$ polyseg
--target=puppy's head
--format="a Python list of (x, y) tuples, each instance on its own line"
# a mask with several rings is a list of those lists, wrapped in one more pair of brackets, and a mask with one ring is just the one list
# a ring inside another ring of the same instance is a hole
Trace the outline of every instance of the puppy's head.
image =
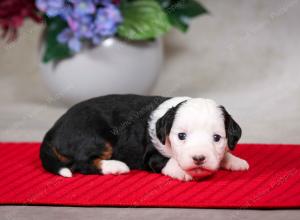
[(175, 158), (182, 169), (193, 175), (193, 172), (201, 170), (214, 171), (218, 169), (221, 161), (227, 149), (233, 150), (241, 136), (241, 129), (237, 123), (232, 118), (223, 106), (218, 106), (214, 101), (207, 99), (196, 98), (192, 99), (189, 99), (180, 103), (176, 106), (169, 109), (156, 123), (156, 134), (161, 143), (170, 149), (174, 158)]

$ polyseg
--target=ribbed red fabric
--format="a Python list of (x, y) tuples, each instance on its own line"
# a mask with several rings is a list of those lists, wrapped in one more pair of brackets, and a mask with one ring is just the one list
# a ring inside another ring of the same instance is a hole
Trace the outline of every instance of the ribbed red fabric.
[(64, 178), (44, 171), (39, 160), (39, 143), (0, 143), (0, 204), (42, 205), (95, 206), (119, 206), (142, 207), (170, 207), (217, 208), (237, 208), (241, 209), (262, 208), (293, 208), (300, 207), (300, 145), (274, 145), (252, 144), (240, 144), (236, 149), (235, 154), (247, 160), (251, 167), (249, 171), (243, 172), (218, 171), (213, 177), (201, 181), (183, 182), (161, 175), (140, 171), (132, 171), (128, 174), (116, 176), (110, 175), (85, 175), (77, 174), (72, 178)]

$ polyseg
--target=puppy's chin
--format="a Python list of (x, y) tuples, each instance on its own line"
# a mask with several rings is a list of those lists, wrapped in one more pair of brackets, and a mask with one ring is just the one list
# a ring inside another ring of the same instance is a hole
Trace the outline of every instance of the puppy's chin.
[(195, 179), (199, 179), (207, 177), (213, 175), (216, 171), (217, 170), (212, 170), (200, 167), (194, 167), (196, 168), (192, 168), (185, 171)]

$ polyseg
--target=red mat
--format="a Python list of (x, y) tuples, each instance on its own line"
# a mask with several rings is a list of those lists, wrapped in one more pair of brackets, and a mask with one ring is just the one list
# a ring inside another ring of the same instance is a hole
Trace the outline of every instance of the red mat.
[(251, 167), (250, 171), (242, 172), (219, 171), (214, 177), (198, 182), (181, 182), (159, 174), (153, 174), (141, 171), (133, 171), (128, 174), (118, 176), (108, 175), (104, 176), (98, 175), (83, 175), (77, 174), (72, 178), (65, 178), (48, 173), (43, 170), (39, 158), (39, 143), (1, 143), (0, 148), (0, 204), (43, 205), (94, 206), (119, 206), (142, 207), (170, 207), (219, 208), (293, 208), (300, 207), (300, 146), (292, 145), (265, 145), (243, 144), (238, 146), (235, 154), (249, 161)]

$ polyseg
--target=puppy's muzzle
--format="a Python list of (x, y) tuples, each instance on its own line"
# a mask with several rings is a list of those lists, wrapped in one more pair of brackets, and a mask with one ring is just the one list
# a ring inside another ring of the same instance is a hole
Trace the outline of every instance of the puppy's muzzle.
[(192, 158), (195, 165), (199, 166), (203, 165), (204, 161), (205, 163), (206, 157), (204, 155), (201, 155), (197, 156), (193, 156)]

